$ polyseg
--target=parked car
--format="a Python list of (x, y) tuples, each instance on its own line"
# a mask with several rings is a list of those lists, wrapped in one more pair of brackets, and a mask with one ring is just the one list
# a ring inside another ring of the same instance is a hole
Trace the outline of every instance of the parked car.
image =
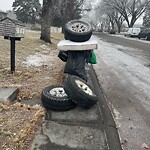
[(109, 34), (115, 34), (116, 33), (115, 30), (111, 29), (109, 32)]
[(103, 32), (103, 30), (101, 29), (97, 29), (97, 32)]
[(138, 37), (139, 34), (141, 30), (141, 28), (129, 28), (127, 32), (124, 33), (124, 36), (134, 37)]
[(144, 38), (148, 40), (150, 40), (150, 28), (147, 28), (143, 30), (139, 33), (138, 38), (141, 39), (139, 38)]

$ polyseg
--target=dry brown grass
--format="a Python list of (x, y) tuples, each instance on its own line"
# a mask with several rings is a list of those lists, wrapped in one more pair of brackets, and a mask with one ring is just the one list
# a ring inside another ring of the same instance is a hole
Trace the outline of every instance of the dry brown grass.
[[(40, 94), (43, 88), (49, 85), (54, 84), (61, 84), (63, 72), (64, 64), (57, 56), (58, 54), (58, 50), (56, 50), (56, 46), (57, 42), (61, 39), (63, 39), (63, 34), (57, 33), (52, 33), (52, 40), (53, 44), (48, 44), (44, 42), (39, 39), (40, 35), (40, 32), (30, 31), (29, 30), (26, 34), (25, 38), (24, 38), (20, 41), (16, 41), (16, 70), (14, 74), (10, 74), (10, 41), (8, 40), (4, 40), (3, 37), (0, 37), (0, 49), (1, 53), (0, 58), (0, 83), (1, 83), (0, 87), (9, 87), (11, 86), (18, 87), (20, 92), (19, 93), (17, 100), (28, 99), (38, 99), (40, 98)], [(41, 66), (37, 67), (33, 66), (29, 66), (29, 67), (22, 63), (27, 59), (27, 57), (31, 55), (35, 55), (36, 54), (40, 54), (51, 57), (51, 59), (49, 62), (45, 63)]]
[[(10, 40), (4, 40), (3, 37), (0, 37), (0, 87), (19, 87), (19, 93), (17, 99), (20, 101), (32, 99), (40, 99), (43, 88), (49, 85), (56, 84), (58, 85), (62, 83), (64, 63), (57, 57), (58, 53), (56, 46), (57, 42), (61, 39), (63, 39), (63, 34), (52, 34), (52, 40), (53, 44), (48, 44), (40, 40), (39, 41), (40, 32), (28, 31), (25, 37), (20, 41), (16, 41), (16, 69), (15, 73), (11, 74), (10, 69)], [(25, 105), (18, 103), (11, 104), (7, 102), (8, 103), (0, 103), (0, 150), (28, 150), (31, 143), (34, 137), (36, 132), (40, 126), (42, 122), (42, 118), (44, 115), (44, 110), (39, 106), (33, 106), (33, 107)], [(29, 56), (42, 56), (50, 58), (40, 66), (33, 66), (35, 65), (28, 66), (24, 63)]]
[(33, 106), (24, 105), (20, 103), (11, 104), (7, 102), (5, 102), (0, 104), (0, 149), (3, 150), (28, 150), (29, 148), (29, 146), (35, 135), (35, 134), (42, 122), (42, 119), (44, 115), (44, 111), (41, 107), (37, 105)]

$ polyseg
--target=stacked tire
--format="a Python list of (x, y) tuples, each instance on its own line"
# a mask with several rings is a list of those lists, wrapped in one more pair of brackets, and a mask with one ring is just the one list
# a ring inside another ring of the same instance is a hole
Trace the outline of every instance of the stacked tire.
[(43, 89), (41, 97), (42, 102), (43, 106), (47, 109), (58, 111), (66, 111), (72, 109), (76, 107), (76, 104), (72, 101), (70, 99), (65, 92), (63, 86), (51, 85), (53, 86), (49, 86)]
[[(67, 71), (69, 73), (66, 77), (64, 81), (64, 86), (57, 86), (55, 85), (49, 86), (43, 89), (41, 98), (43, 106), (47, 109), (58, 111), (66, 111), (75, 108), (77, 105), (81, 107), (86, 109), (90, 108), (97, 103), (97, 97), (92, 87), (84, 80), (83, 79), (79, 73), (79, 76), (77, 72), (75, 75), (71, 69)], [(79, 20), (72, 20), (67, 23), (66, 24), (64, 29), (65, 33), (65, 39), (68, 40), (75, 42), (84, 42), (90, 39), (92, 34), (92, 27), (89, 23)], [(62, 61), (67, 62), (69, 61), (68, 56), (70, 56), (67, 51), (60, 51), (58, 55), (58, 56)], [(74, 66), (78, 66), (80, 65), (76, 65), (73, 62)], [(68, 68), (64, 69), (67, 70), (67, 69)]]
[(90, 108), (97, 103), (97, 98), (96, 94), (91, 86), (87, 84), (87, 82), (80, 78), (76, 76), (72, 75), (68, 75), (65, 79), (64, 82), (64, 86), (57, 86), (55, 85), (49, 86), (43, 89), (41, 98), (43, 106), (47, 109), (58, 111), (66, 111), (75, 108), (77, 105), (83, 108), (88, 109)]
[[(87, 41), (91, 38), (92, 34), (92, 27), (90, 23), (80, 20), (70, 20), (72, 21), (68, 21), (65, 25), (64, 30), (64, 36), (65, 40), (69, 40), (75, 42), (83, 42)], [(58, 56), (62, 61), (66, 62), (67, 60), (67, 52), (65, 51), (60, 51), (58, 55)]]
[(65, 38), (66, 40), (70, 40), (76, 42), (84, 42), (90, 39), (90, 38), (92, 34), (92, 28), (91, 24), (90, 24), (87, 22), (80, 20), (72, 20), (66, 23), (64, 28), (65, 34)]
[(81, 107), (86, 109), (90, 108), (97, 103), (98, 100), (95, 92), (93, 88), (84, 80), (76, 76), (72, 75), (67, 75), (69, 76), (65, 79), (64, 84), (64, 89), (67, 94), (74, 103)]

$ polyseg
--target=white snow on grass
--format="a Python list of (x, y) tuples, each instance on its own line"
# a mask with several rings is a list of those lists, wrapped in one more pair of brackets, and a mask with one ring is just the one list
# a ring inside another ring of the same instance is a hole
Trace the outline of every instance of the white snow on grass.
[(48, 46), (44, 44), (39, 47), (45, 50), (49, 50), (51, 48), (47, 47)]
[(22, 63), (25, 64), (27, 66), (33, 66), (38, 67), (46, 65), (50, 65), (52, 63), (50, 63), (53, 59), (53, 57), (49, 55), (37, 54), (33, 55), (29, 55), (26, 59), (27, 60)]

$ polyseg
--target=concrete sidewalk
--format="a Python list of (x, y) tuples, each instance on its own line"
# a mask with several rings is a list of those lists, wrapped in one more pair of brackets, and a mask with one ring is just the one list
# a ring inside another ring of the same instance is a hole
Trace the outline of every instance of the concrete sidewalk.
[[(46, 115), (42, 126), (36, 135), (31, 145), (30, 150), (109, 150), (107, 149), (116, 150), (121, 150), (121, 148), (116, 128), (112, 117), (102, 92), (98, 85), (96, 77), (93, 71), (93, 69), (90, 65), (87, 67), (88, 77), (88, 83), (94, 87), (97, 93), (99, 100), (97, 104), (90, 109), (86, 110), (78, 107), (69, 111), (63, 112), (58, 112), (50, 110), (46, 112)], [(11, 89), (8, 93), (8, 89), (4, 89), (0, 93), (1, 98), (3, 99), (2, 94), (7, 93), (7, 95), (13, 95)], [(27, 100), (27, 104), (34, 105), (35, 101), (31, 100)], [(35, 103), (41, 104), (40, 100)], [(16, 91), (13, 92), (16, 93)]]
[(0, 102), (1, 102), (8, 99), (8, 100), (13, 101), (15, 98), (16, 100), (16, 97), (18, 93), (18, 89), (16, 88), (0, 88)]
[[(88, 78), (88, 83), (92, 85), (95, 89), (97, 93), (99, 100), (99, 101), (95, 106), (90, 109), (86, 110), (78, 107), (72, 110), (64, 112), (47, 111), (46, 114), (45, 120), (42, 125), (42, 127), (38, 134), (36, 136), (32, 144), (31, 149), (32, 150), (109, 150), (107, 149), (116, 150), (121, 150), (120, 142), (118, 136), (116, 128), (111, 115), (110, 112), (108, 114), (107, 105), (102, 102), (104, 98), (97, 83), (96, 77), (91, 66), (87, 66)], [(105, 110), (103, 113), (102, 110), (102, 106)]]
[[(72, 110), (64, 112), (48, 111), (46, 112), (46, 116), (45, 120), (42, 125), (41, 131), (39, 131), (39, 133), (35, 138), (31, 147), (31, 150), (84, 150), (108, 150), (108, 146), (106, 134), (104, 129), (102, 116), (101, 111), (98, 102), (95, 106), (90, 109), (86, 110), (78, 107)], [(91, 78), (90, 77), (88, 73), (89, 83), (92, 84)], [(89, 68), (88, 71), (89, 73)]]

